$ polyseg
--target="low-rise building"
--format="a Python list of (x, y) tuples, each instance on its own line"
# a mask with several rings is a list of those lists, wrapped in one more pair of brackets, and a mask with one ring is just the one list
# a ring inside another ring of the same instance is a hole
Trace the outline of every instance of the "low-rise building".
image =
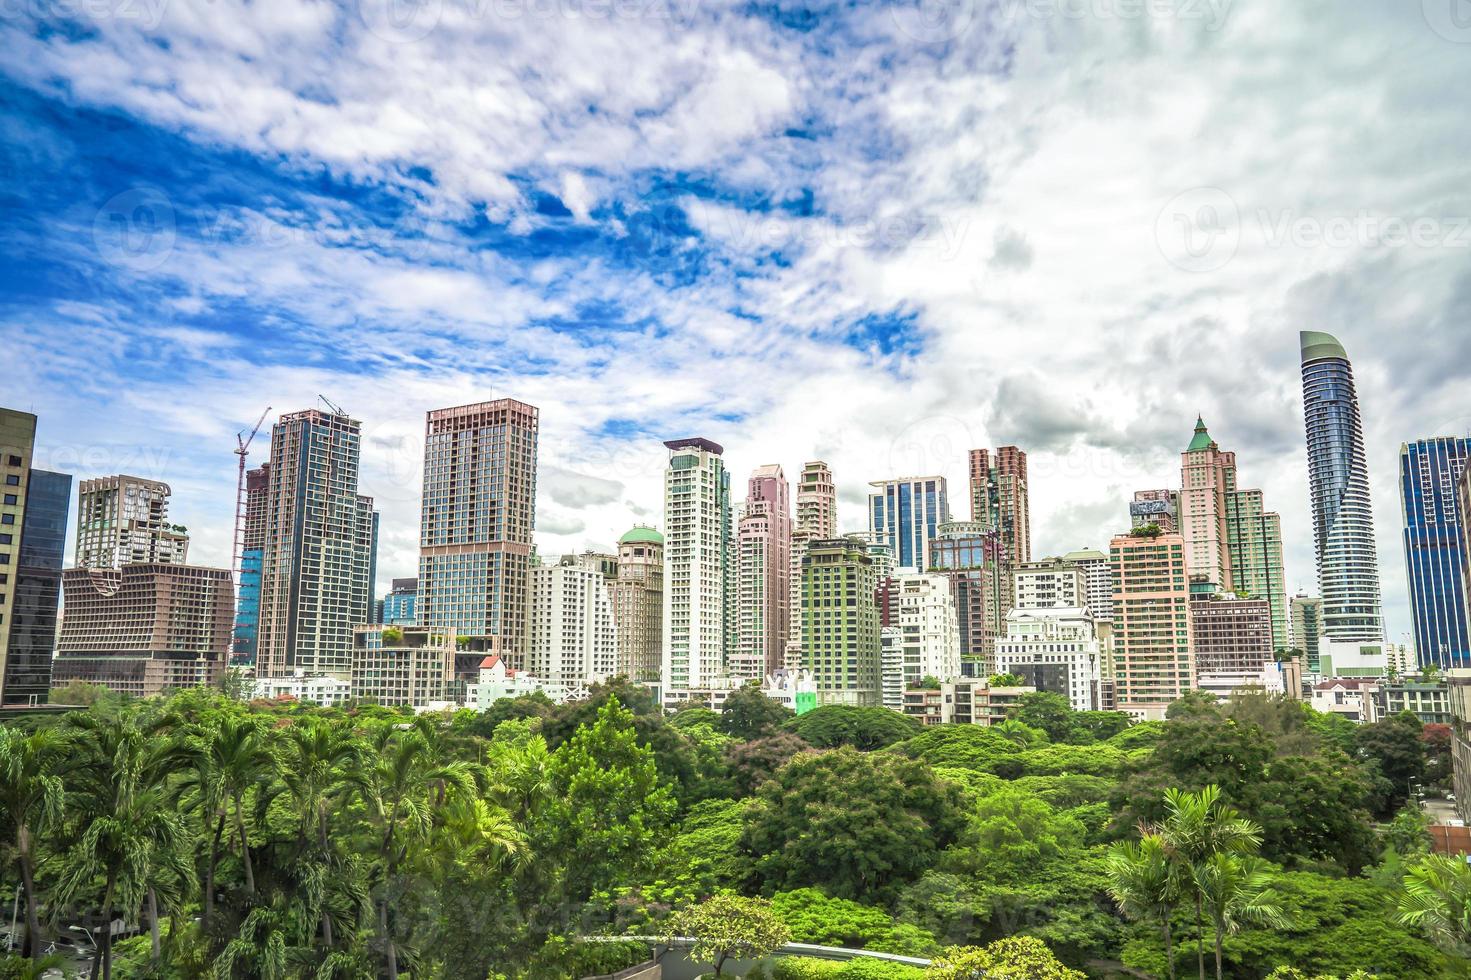
[(1451, 750), (1453, 771), (1452, 776), (1456, 809), (1459, 816), (1463, 821), (1471, 822), (1471, 668), (1455, 668), (1446, 672), (1449, 705), (1451, 714), (1452, 742)]
[(1403, 711), (1410, 711), (1424, 724), (1450, 724), (1453, 718), (1448, 684), (1444, 681), (1401, 680), (1388, 682), (1380, 685), (1376, 694), (1376, 705), (1380, 717), (1388, 717)]
[(1320, 712), (1339, 715), (1357, 723), (1369, 723), (1377, 719), (1374, 697), (1378, 687), (1378, 681), (1359, 679), (1337, 679), (1317, 682), (1311, 689), (1311, 707)]
[(254, 683), (253, 697), (257, 699), (295, 701), (331, 707), (345, 705), (351, 698), (351, 683), (328, 675), (307, 676), (298, 674), (294, 676), (257, 679)]
[(482, 712), (499, 700), (540, 692), (544, 694), (555, 703), (562, 703), (567, 699), (568, 691), (560, 685), (548, 684), (528, 673), (511, 669), (500, 655), (493, 654), (484, 658), (479, 665), (478, 680), (466, 684), (465, 706)]
[(423, 627), (375, 624), (355, 628), (350, 685), (353, 699), (368, 699), (386, 706), (422, 706), (432, 702), (453, 700), (456, 692), (455, 671), (456, 637), (444, 631)]

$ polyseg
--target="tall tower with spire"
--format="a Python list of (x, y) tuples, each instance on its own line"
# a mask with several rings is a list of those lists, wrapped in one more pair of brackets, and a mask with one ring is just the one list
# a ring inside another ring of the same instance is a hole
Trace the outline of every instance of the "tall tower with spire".
[(1313, 330), (1300, 333), (1304, 415), (1315, 548), (1325, 636), (1336, 641), (1382, 642), (1384, 638), (1380, 588), (1369, 484), (1361, 419), (1352, 366), (1342, 345), (1331, 335)]
[(1182, 457), (1179, 523), (1186, 545), (1186, 566), (1191, 578), (1203, 578), (1224, 590), (1232, 589), (1232, 581), (1227, 528), (1228, 499), (1236, 490), (1236, 463), (1234, 453), (1222, 451), (1208, 432), (1202, 418), (1198, 416), (1193, 436)]

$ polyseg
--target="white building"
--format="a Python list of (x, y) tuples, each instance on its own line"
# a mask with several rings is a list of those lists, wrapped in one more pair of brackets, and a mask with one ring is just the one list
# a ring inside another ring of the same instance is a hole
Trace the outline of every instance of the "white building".
[(1087, 603), (1087, 582), (1083, 569), (1056, 557), (1022, 564), (1014, 570), (1014, 609), (1049, 609), (1057, 607), (1085, 607)]
[(1066, 694), (1074, 710), (1096, 710), (1103, 656), (1092, 617), (1086, 609), (1076, 606), (1059, 606), (1049, 609), (1014, 609), (1007, 615), (1007, 635), (997, 643), (997, 672), (1018, 674), (1040, 688)]
[(491, 655), (483, 659), (479, 666), (478, 680), (466, 684), (465, 705), (482, 712), (501, 699), (518, 697), (540, 691), (554, 702), (560, 704), (572, 697), (587, 695), (585, 688), (569, 689), (562, 685), (549, 684), (528, 673), (511, 669), (499, 655)]
[(691, 691), (722, 687), (727, 665), (735, 650), (735, 605), (737, 593), (729, 477), (720, 445), (702, 437), (666, 441), (669, 457), (665, 472), (664, 521), (665, 529), (661, 685), (665, 704), (685, 699)]
[(954, 596), (945, 575), (919, 572), (912, 568), (896, 569), (894, 589), (899, 638), (904, 686), (920, 682), (925, 676), (948, 682), (961, 676), (959, 623)]
[(550, 565), (533, 567), (530, 573), (528, 673), (548, 684), (572, 689), (609, 679), (617, 672), (618, 661), (611, 599), (603, 571), (598, 561), (569, 555)]
[(892, 710), (903, 711), (903, 695), (905, 687), (902, 633), (898, 626), (881, 627), (880, 636), (881, 660), (881, 696), (883, 706)]
[(339, 706), (351, 699), (351, 685), (349, 681), (330, 676), (306, 676), (300, 670), (293, 676), (255, 679), (253, 698), (274, 700), (288, 699), (325, 706)]

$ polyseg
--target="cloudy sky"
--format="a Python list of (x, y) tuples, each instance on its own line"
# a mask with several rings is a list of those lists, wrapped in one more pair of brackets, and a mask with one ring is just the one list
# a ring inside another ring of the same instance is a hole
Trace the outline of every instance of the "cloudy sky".
[(1324, 0), (911, 0), (898, 4), (646, 0), (9, 0), (0, 19), (0, 258), (0, 403), (40, 414), (43, 463), (86, 477), (121, 471), (168, 480), (200, 562), (228, 564), (236, 436), (262, 413), (309, 408), (322, 393), (364, 422), (363, 484), (384, 512), (380, 579), (414, 573), (424, 410), (507, 395), (542, 408), (538, 534), (542, 553), (608, 546), (632, 523), (660, 521), (661, 439), (698, 433), (723, 443), (738, 479), (760, 463), (828, 459), (840, 486), (842, 526), (860, 527), (868, 480), (935, 471), (962, 487), (966, 448), (1016, 443), (1030, 452), (1036, 551), (1106, 546), (1134, 489), (1172, 485), (1197, 412), (1284, 517), (1290, 587), (1315, 588), (1296, 355), (1300, 328), (1339, 335), (1359, 371), (1391, 636), (1408, 629), (1395, 467), (1402, 440), (1471, 430), (1467, 364), (1471, 346), (1471, 131), (1465, 111), (1471, 24), (1458, 0), (1358, 3)]

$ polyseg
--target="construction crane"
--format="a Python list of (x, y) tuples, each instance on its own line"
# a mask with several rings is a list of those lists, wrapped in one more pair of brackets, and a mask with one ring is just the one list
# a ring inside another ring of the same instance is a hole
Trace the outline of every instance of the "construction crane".
[(246, 462), (249, 448), (271, 410), (269, 405), (263, 412), (247, 437), (243, 431), (237, 433), (237, 448), (233, 451), (238, 457), (237, 498), (234, 532), (232, 572), (238, 586), (243, 557), (245, 529), (244, 525), (246, 494), (245, 484)]
[(326, 397), (325, 395), (319, 394), (318, 399), (326, 405), (335, 415), (344, 416), (347, 414), (342, 408)]

